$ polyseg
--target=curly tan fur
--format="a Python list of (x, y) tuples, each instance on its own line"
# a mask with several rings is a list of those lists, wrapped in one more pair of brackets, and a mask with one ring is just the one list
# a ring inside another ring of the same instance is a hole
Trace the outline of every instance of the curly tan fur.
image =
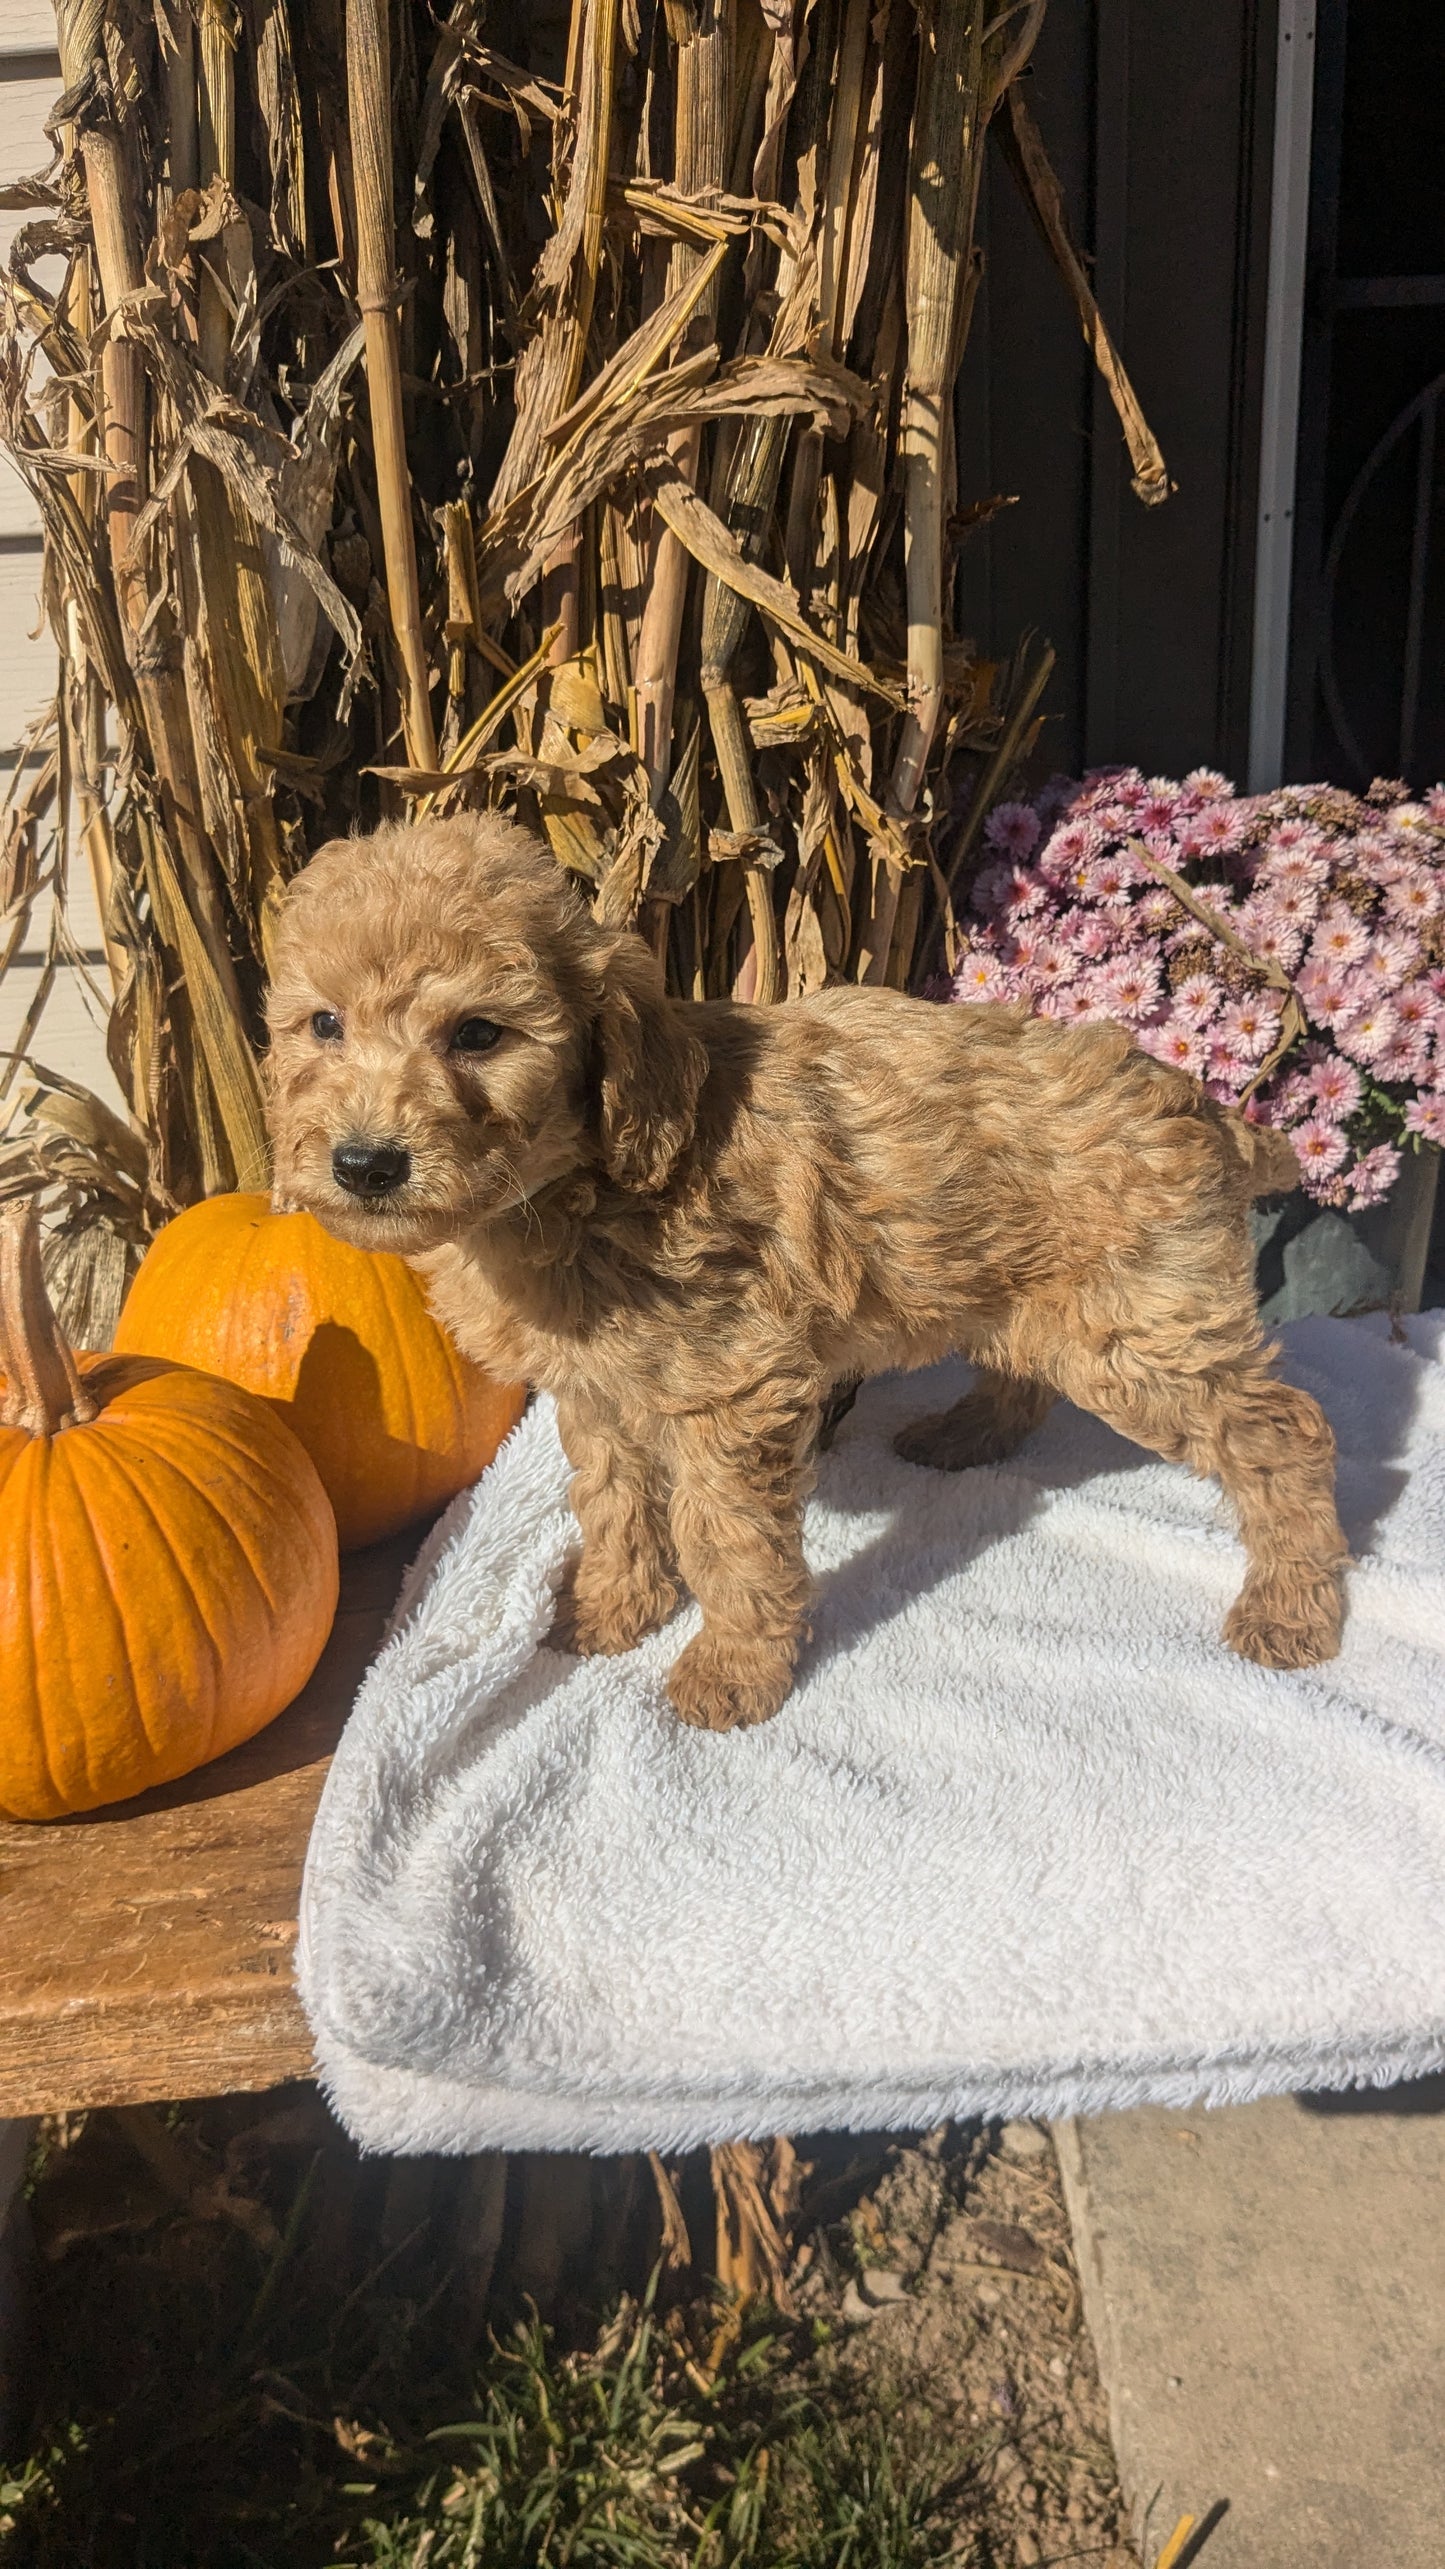
[[(800, 1531), (821, 1406), (838, 1381), (963, 1351), (981, 1370), (965, 1401), (900, 1439), (908, 1459), (955, 1470), (1006, 1456), (1062, 1393), (1151, 1450), (1218, 1478), (1235, 1506), (1249, 1565), (1225, 1638), (1265, 1665), (1308, 1666), (1338, 1648), (1344, 1547), (1333, 1504), (1333, 1440), (1316, 1403), (1275, 1379), (1258, 1320), (1245, 1218), (1249, 1196), (1288, 1178), (1289, 1153), (1213, 1109), (1190, 1082), (1105, 1025), (1063, 1026), (1002, 1007), (942, 1007), (852, 986), (776, 1009), (669, 1001), (646, 945), (596, 921), (538, 842), (487, 815), (379, 833), (324, 849), (291, 890), (275, 938), (271, 1078), (278, 1200), (305, 1205), (342, 1237), (406, 1255), (459, 1343), (484, 1365), (554, 1392), (584, 1543), (562, 1624), (579, 1651), (622, 1651), (667, 1619), (683, 1581), (703, 1606), (703, 1628), (672, 1666), (669, 1691), (685, 1720), (718, 1729), (768, 1718), (786, 1697), (810, 1602)], [(410, 1174), (382, 1204), (358, 1204), (333, 1178), (332, 1149), (354, 1142), (405, 1149)], [(501, 1030), (491, 1051), (453, 1050), (457, 1024), (480, 1015)], [(322, 1010), (341, 1022), (319, 1041), (311, 1021)]]

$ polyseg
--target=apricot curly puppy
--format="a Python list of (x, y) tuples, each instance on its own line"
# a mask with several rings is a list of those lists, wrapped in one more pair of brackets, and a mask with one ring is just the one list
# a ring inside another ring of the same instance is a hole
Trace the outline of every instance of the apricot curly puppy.
[(1314, 1400), (1274, 1379), (1257, 1312), (1244, 1217), (1250, 1197), (1296, 1178), (1287, 1146), (1216, 1111), (1186, 1077), (1136, 1051), (1120, 1029), (1037, 1021), (1010, 1007), (945, 1007), (851, 986), (777, 1008), (673, 1002), (642, 939), (598, 923), (541, 844), (496, 817), (442, 821), (324, 848), (291, 889), (278, 929), (270, 1006), (272, 1115), (279, 1201), (306, 1206), (344, 1239), (405, 1255), (460, 1345), (485, 1366), (553, 1391), (584, 1545), (565, 1614), (577, 1650), (620, 1652), (666, 1620), (683, 1580), (703, 1607), (703, 1626), (671, 1668), (670, 1697), (686, 1721), (718, 1729), (769, 1718), (787, 1696), (810, 1599), (800, 1533), (821, 1405), (839, 1380), (964, 1352), (981, 1370), (967, 1398), (899, 1440), (908, 1459), (953, 1470), (1006, 1456), (1063, 1394), (1155, 1452), (1218, 1477), (1236, 1509), (1249, 1565), (1225, 1638), (1267, 1666), (1309, 1666), (1338, 1648), (1344, 1547), (1334, 1508), (1332, 1436)]

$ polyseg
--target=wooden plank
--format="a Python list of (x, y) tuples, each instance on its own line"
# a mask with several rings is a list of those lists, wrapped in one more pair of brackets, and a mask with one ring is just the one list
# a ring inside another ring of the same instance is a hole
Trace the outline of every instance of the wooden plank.
[(53, 0), (5, 0), (3, 29), (0, 29), (0, 52), (4, 57), (53, 51), (57, 44), (56, 15)]
[(317, 1673), (292, 1707), (255, 1739), (182, 1782), (103, 1812), (42, 1827), (0, 1821), (0, 2117), (264, 2088), (311, 2071), (311, 2045), (291, 1976), (301, 1874), (310, 1827), (332, 1751), (419, 1537), (414, 1533), (343, 1562), (342, 1598), (333, 1633)]
[[(74, 1080), (91, 1090), (116, 1112), (125, 1113), (124, 1100), (106, 1054), (104, 1026), (82, 974), (72, 965), (59, 968), (30, 1050), (33, 1060)], [(0, 1059), (16, 1045), (42, 975), (39, 954), (29, 953), (18, 956), (0, 982)], [(108, 985), (107, 966), (102, 958), (90, 966), (92, 977), (104, 987)]]
[[(0, 185), (9, 186), (23, 178), (48, 169), (54, 150), (43, 129), (62, 87), (58, 57), (49, 51), (55, 40), (54, 19), (48, 5), (27, 13), (19, 0), (3, 0), (0, 61)], [(0, 537), (39, 532), (39, 512), (26, 486), (7, 461), (0, 459)], [(39, 208), (0, 208), (0, 253), (7, 257), (17, 232), (39, 218)], [(53, 291), (64, 278), (64, 260), (52, 256), (39, 260), (32, 269), (38, 283)], [(27, 42), (20, 31), (27, 16), (30, 22)]]
[(15, 749), (24, 736), (31, 718), (55, 692), (58, 656), (49, 627), (42, 617), (39, 600), (42, 560), (39, 543), (26, 539), (0, 541), (0, 753)]

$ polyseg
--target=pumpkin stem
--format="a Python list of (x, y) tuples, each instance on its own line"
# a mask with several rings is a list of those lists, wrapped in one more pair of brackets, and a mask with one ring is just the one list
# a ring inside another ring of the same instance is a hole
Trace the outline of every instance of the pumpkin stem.
[(43, 1275), (38, 1207), (33, 1197), (0, 1222), (0, 1370), (6, 1379), (0, 1406), (0, 1424), (36, 1435), (52, 1436), (69, 1426), (87, 1423), (98, 1415), (97, 1403), (83, 1387), (72, 1354), (51, 1307)]

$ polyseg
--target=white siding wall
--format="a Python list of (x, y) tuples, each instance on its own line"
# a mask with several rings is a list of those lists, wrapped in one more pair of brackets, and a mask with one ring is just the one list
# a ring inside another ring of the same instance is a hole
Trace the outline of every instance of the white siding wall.
[[(37, 603), (41, 559), (38, 517), (24, 484), (0, 458), (0, 761), (8, 777), (11, 756), (54, 682), (56, 652)], [(51, 154), (42, 126), (62, 88), (50, 0), (0, 0), (0, 184), (45, 167)], [(115, 1106), (121, 1102), (104, 1054), (103, 1020), (79, 973), (66, 971), (53, 991), (32, 1050), (41, 1062), (95, 1089)], [(0, 985), (0, 1052), (13, 1047), (37, 985), (49, 922), (37, 909), (24, 952)], [(84, 860), (79, 862), (72, 886), (72, 925), (79, 945), (94, 958), (94, 975), (103, 990), (108, 982)], [(28, 214), (0, 211), (0, 248), (7, 249)]]

